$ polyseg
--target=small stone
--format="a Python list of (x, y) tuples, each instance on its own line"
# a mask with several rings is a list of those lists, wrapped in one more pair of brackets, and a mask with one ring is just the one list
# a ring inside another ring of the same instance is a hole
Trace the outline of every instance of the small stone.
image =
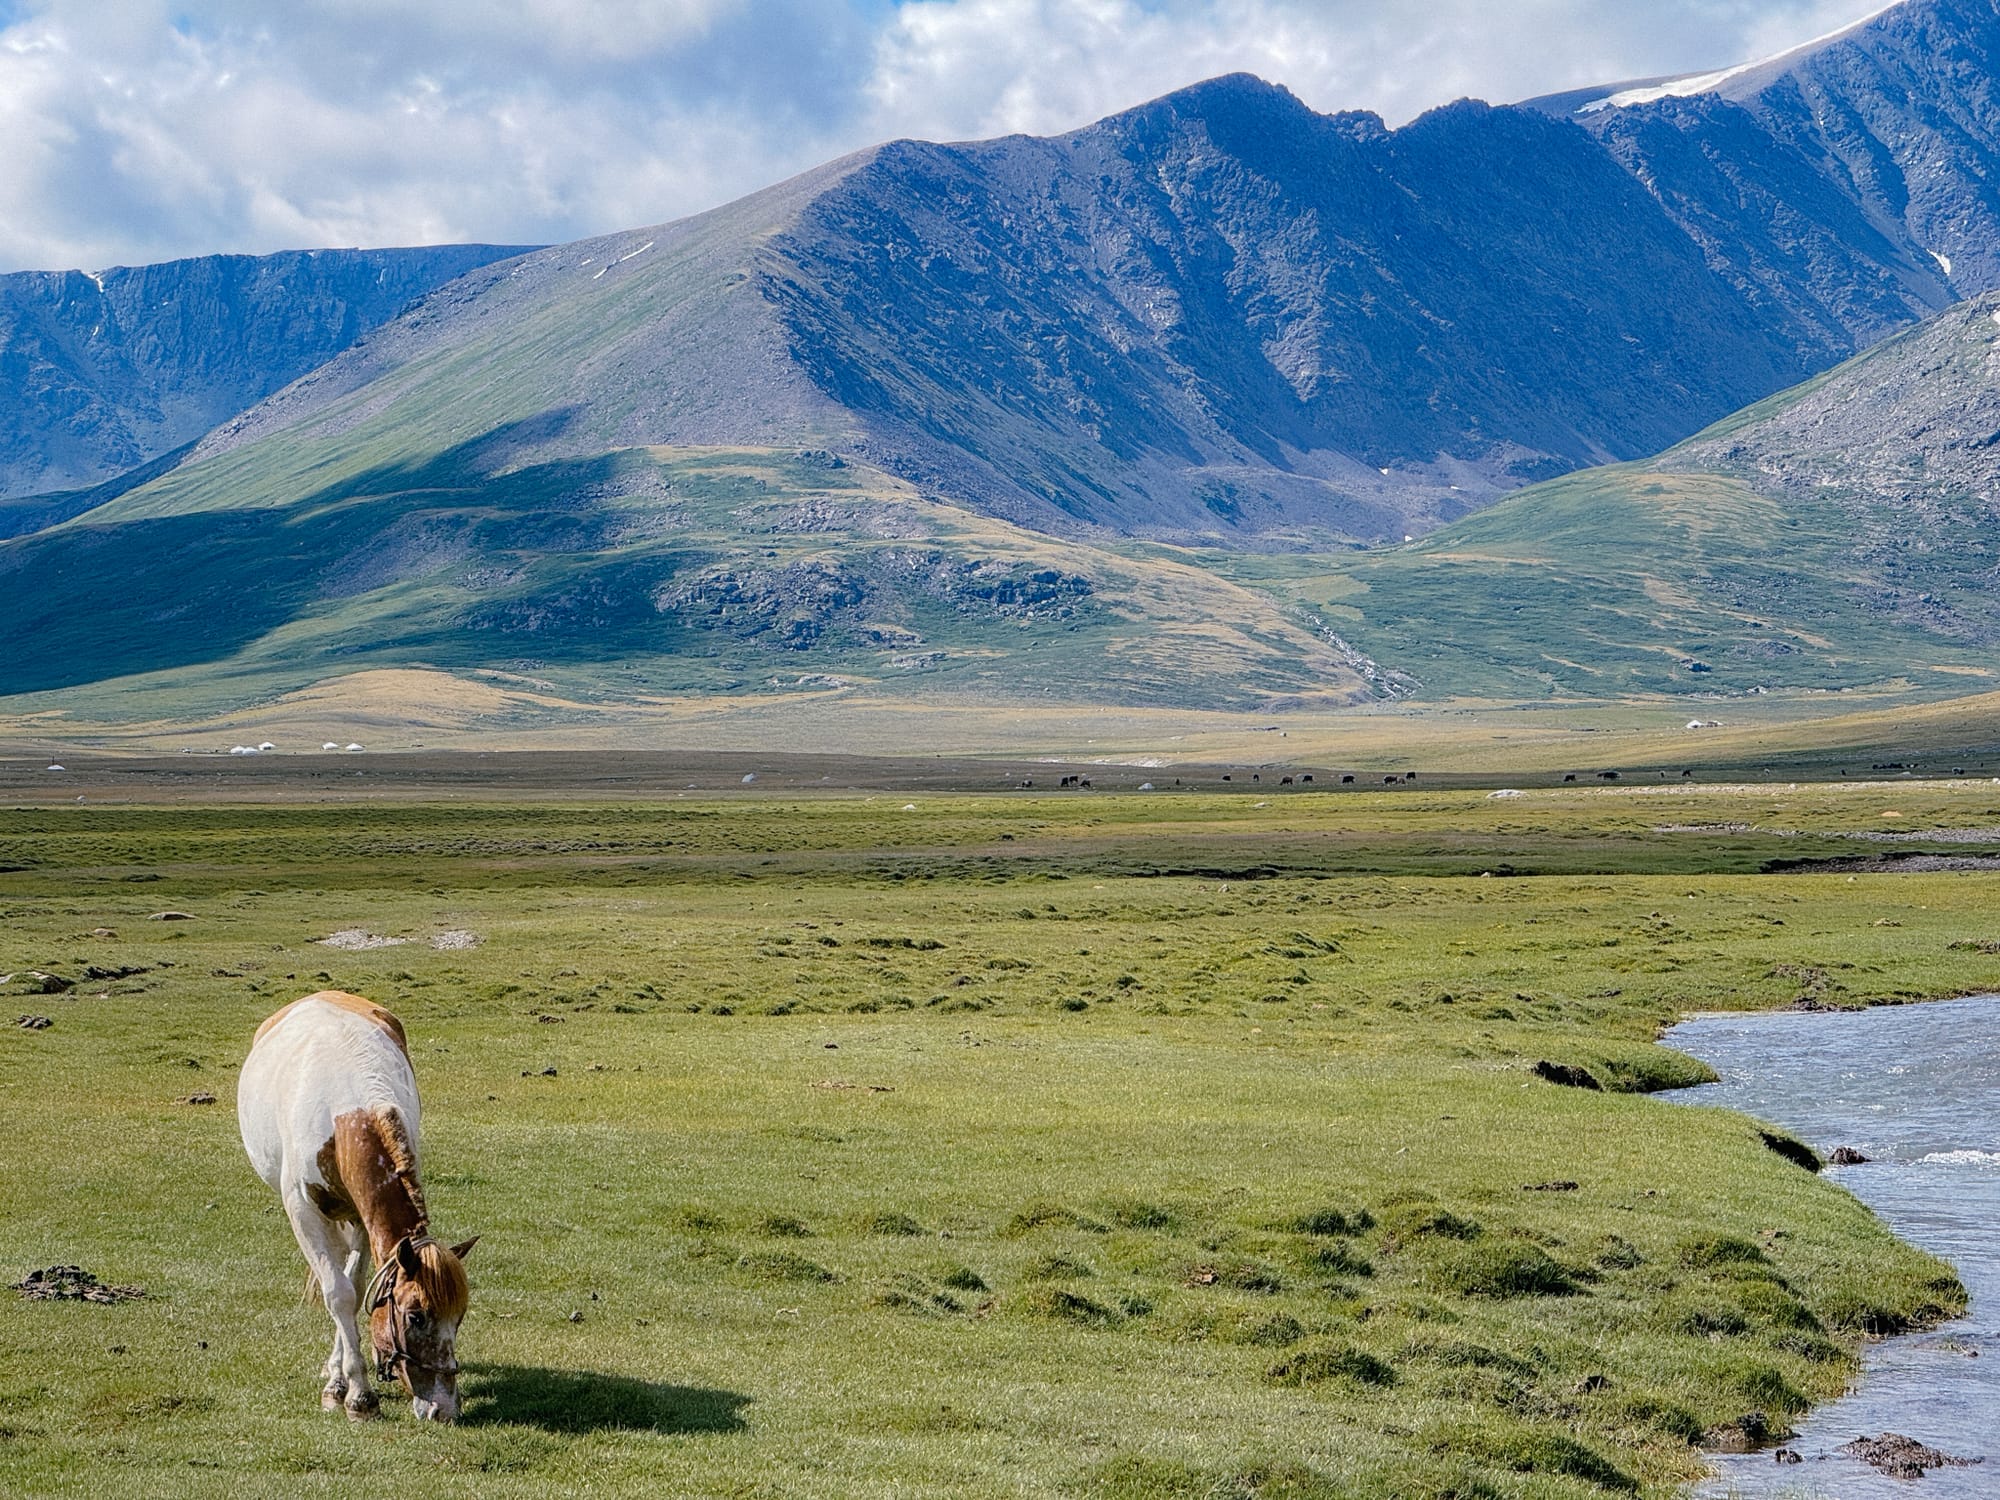
[(1868, 1163), (1871, 1159), (1858, 1150), (1847, 1146), (1842, 1146), (1834, 1150), (1828, 1158), (1829, 1164), (1833, 1166), (1854, 1166)]
[(171, 922), (191, 921), (196, 919), (193, 914), (181, 911), (162, 911), (151, 915), (146, 919), (150, 921)]
[(1802, 1463), (1802, 1455), (1789, 1448), (1780, 1448), (1774, 1452), (1774, 1462), (1783, 1465), (1790, 1465)]
[(30, 1030), (46, 1030), (53, 1026), (53, 1021), (51, 1017), (40, 1015), (24, 1015), (18, 1019), (17, 1024), (21, 1029)]
[(572, 1310), (567, 1316), (567, 1321), (573, 1324), (581, 1324), (584, 1320), (584, 1316), (581, 1310)]
[(205, 1091), (199, 1091), (187, 1096), (184, 1102), (190, 1105), (214, 1105), (217, 1101), (216, 1096), (211, 1092)]

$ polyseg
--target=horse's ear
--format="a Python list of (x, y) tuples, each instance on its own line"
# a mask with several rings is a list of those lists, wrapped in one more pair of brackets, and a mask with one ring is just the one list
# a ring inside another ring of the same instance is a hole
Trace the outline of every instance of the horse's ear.
[(397, 1262), (404, 1274), (414, 1277), (421, 1272), (421, 1260), (410, 1237), (404, 1236), (398, 1243), (395, 1250)]
[(466, 1259), (481, 1237), (476, 1235), (452, 1247), (452, 1254), (462, 1262)]

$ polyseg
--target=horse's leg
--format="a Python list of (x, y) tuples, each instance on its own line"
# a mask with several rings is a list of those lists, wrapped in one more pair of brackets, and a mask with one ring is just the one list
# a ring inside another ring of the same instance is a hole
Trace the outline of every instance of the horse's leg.
[(343, 1226), (326, 1218), (307, 1201), (287, 1205), (295, 1236), (321, 1290), (322, 1298), (334, 1325), (334, 1344), (325, 1366), (326, 1381), (320, 1397), (324, 1409), (345, 1409), (351, 1417), (373, 1415), (378, 1403), (369, 1385), (357, 1325), (359, 1294), (352, 1271), (357, 1270)]
[[(367, 1337), (369, 1318), (367, 1310), (359, 1306), (359, 1295), (357, 1291), (355, 1315), (347, 1347), (357, 1374), (351, 1380), (346, 1367), (342, 1367), (340, 1377), (344, 1395), (349, 1384), (357, 1382), (366, 1399), (368, 1410), (373, 1411), (375, 1398), (368, 1390), (366, 1371), (369, 1351)], [(342, 1269), (349, 1285), (358, 1289), (365, 1287), (368, 1267), (368, 1245), (364, 1228), (357, 1222), (340, 1221), (334, 1225), (343, 1242), (344, 1255)], [(336, 1340), (336, 1355), (342, 1351)]]
[[(349, 1384), (340, 1333), (337, 1326), (335, 1336), (323, 1370), (325, 1381), (320, 1398), (323, 1409), (334, 1412), (344, 1409)], [(343, 1254), (342, 1269), (349, 1283), (357, 1287), (364, 1284), (363, 1276), (366, 1247), (365, 1235), (359, 1225), (336, 1220), (332, 1226)]]

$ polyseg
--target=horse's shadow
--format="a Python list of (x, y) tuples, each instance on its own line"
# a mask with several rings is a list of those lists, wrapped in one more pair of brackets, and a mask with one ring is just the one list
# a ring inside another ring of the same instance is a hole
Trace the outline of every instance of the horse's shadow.
[(605, 1431), (645, 1431), (673, 1434), (736, 1432), (745, 1428), (740, 1412), (753, 1398), (733, 1391), (650, 1382), (622, 1375), (523, 1366), (482, 1364), (468, 1367), (462, 1382), (463, 1423), (469, 1426), (515, 1424), (568, 1435)]

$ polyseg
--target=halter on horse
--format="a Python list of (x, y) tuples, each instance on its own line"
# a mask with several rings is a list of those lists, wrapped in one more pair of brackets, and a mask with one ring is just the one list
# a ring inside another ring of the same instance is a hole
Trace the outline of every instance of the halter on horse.
[(465, 1281), (461, 1263), (475, 1241), (447, 1249), (420, 1224), (387, 1255), (370, 1280), (361, 1301), (369, 1315), (377, 1379), (400, 1379), (410, 1393), (416, 1414), (450, 1421), (457, 1412), (455, 1333), (465, 1302)]

